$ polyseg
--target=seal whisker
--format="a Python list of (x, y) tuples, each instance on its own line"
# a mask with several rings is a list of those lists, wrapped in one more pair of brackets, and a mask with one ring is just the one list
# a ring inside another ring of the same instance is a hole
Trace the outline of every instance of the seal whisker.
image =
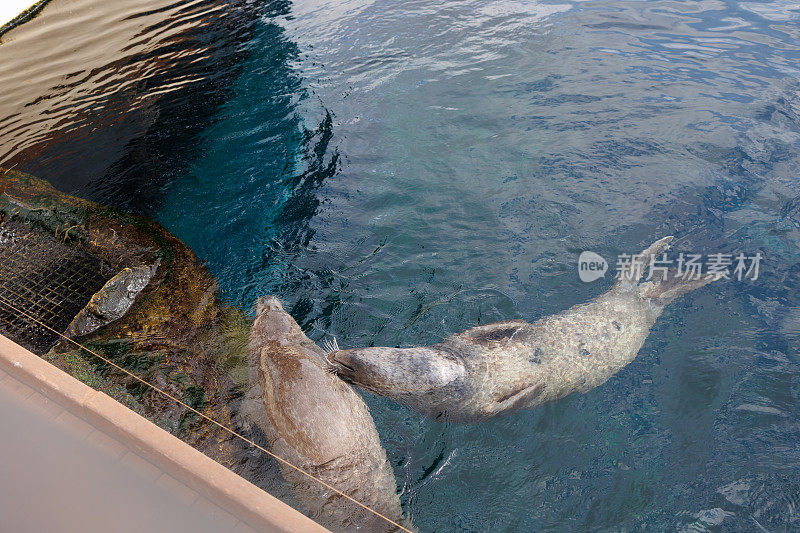
[(322, 342), (322, 347), (328, 355), (329, 354), (335, 351), (339, 351), (338, 343), (335, 336), (331, 340), (327, 338)]

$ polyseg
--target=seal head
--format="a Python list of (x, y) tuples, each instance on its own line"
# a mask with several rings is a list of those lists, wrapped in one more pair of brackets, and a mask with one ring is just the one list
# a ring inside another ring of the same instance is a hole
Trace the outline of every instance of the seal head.
[(467, 372), (463, 363), (457, 355), (435, 347), (418, 347), (416, 348), (364, 348), (333, 351), (327, 354), (327, 360), (337, 374), (346, 381), (356, 383), (366, 390), (378, 395), (391, 397), (403, 403), (414, 403), (415, 398), (428, 396), (437, 400), (430, 404), (422, 404), (417, 406), (433, 417), (440, 417), (447, 404), (448, 400), (459, 396), (466, 385)]

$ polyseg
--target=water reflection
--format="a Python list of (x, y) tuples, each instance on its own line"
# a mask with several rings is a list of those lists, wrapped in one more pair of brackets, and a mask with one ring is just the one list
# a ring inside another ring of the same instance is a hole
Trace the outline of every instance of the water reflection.
[(4, 80), (0, 103), (0, 133), (4, 142), (0, 152), (0, 165), (16, 168), (47, 179), (61, 190), (136, 211), (152, 213), (158, 203), (163, 185), (179, 176), (197, 149), (197, 136), (206, 126), (220, 104), (227, 99), (229, 86), (238, 74), (237, 65), (248, 52), (246, 46), (259, 10), (254, 5), (236, 0), (213, 0), (178, 3), (157, 0), (99, 3), (92, 0), (55, 0), (32, 21), (5, 34), (0, 49), (0, 75)]
[(215, 124), (204, 131), (201, 152), (180, 180), (173, 180), (165, 190), (165, 199), (157, 215), (160, 222), (180, 236), (204, 259), (219, 278), (227, 298), (249, 310), (257, 297), (273, 292), (287, 278), (297, 279), (290, 259), (307, 248), (314, 234), (307, 224), (316, 215), (322, 202), (316, 190), (337, 172), (340, 164), (337, 150), (331, 144), (333, 118), (317, 100), (310, 98), (293, 66), (299, 55), (296, 45), (286, 38), (284, 29), (272, 21), (276, 13), (270, 13), (256, 28), (248, 45), (253, 51), (241, 66), (244, 73), (232, 87), (232, 96), (214, 118)]

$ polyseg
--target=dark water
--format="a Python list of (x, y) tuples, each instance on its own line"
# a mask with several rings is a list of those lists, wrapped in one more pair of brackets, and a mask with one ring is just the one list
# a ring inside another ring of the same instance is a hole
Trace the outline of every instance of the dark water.
[[(703, 2), (282, 2), (268, 5), (237, 4), (224, 25), (195, 26), (177, 49), (175, 76), (195, 68), (200, 83), (161, 95), (153, 110), (165, 109), (146, 126), (112, 137), (100, 129), (76, 144), (102, 151), (104, 146), (121, 146), (119, 155), (87, 185), (50, 177), (63, 188), (151, 214), (195, 249), (218, 277), (226, 299), (249, 309), (260, 294), (277, 293), (315, 339), (336, 335), (341, 346), (428, 344), (478, 323), (519, 317), (530, 321), (587, 300), (608, 288), (610, 280), (583, 283), (577, 277), (576, 255), (591, 249), (610, 259), (671, 233), (679, 237), (677, 252), (762, 253), (765, 258), (757, 281), (722, 281), (676, 302), (665, 312), (636, 360), (603, 386), (534, 411), (519, 413), (477, 425), (438, 424), (383, 399), (367, 398), (402, 490), (405, 508), (421, 531), (643, 530), (791, 531), (800, 529), (800, 8), (795, 3)], [(205, 39), (214, 45), (182, 65), (179, 47)], [(50, 152), (80, 167), (74, 153), (49, 141)], [(34, 151), (16, 157), (35, 171)], [(158, 80), (142, 94), (156, 93), (170, 82)], [(168, 24), (190, 19), (166, 11)], [(13, 142), (36, 145), (20, 133)]]

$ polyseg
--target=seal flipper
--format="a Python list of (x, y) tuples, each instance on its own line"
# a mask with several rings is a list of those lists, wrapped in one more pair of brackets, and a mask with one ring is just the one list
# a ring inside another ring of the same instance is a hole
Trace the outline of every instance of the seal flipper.
[(693, 279), (686, 279), (682, 276), (674, 269), (670, 269), (656, 279), (641, 285), (640, 290), (641, 297), (655, 300), (662, 308), (677, 298), (693, 290), (697, 289), (722, 278), (722, 274), (706, 274)]
[(657, 260), (657, 256), (667, 250), (674, 237), (668, 236), (657, 241), (644, 250), (639, 254), (632, 257), (623, 266), (612, 290), (636, 291), (641, 298), (652, 300), (660, 310), (677, 298), (691, 291), (704, 286), (723, 277), (721, 274), (706, 274), (688, 280), (674, 269), (653, 271), (650, 275), (652, 279), (640, 284), (639, 282), (644, 273), (645, 269), (649, 267)]
[(531, 406), (534, 402), (544, 391), (546, 387), (544, 383), (539, 383), (513, 391), (502, 396), (491, 406), (492, 414), (500, 412), (512, 411), (519, 408)]
[(472, 342), (482, 346), (490, 346), (501, 345), (510, 342), (522, 328), (529, 326), (527, 322), (520, 320), (508, 320), (474, 327), (458, 335), (464, 338), (468, 339)]
[(630, 289), (637, 286), (644, 273), (646, 267), (648, 267), (657, 256), (669, 248), (669, 244), (674, 240), (674, 236), (667, 236), (657, 241), (641, 252), (641, 253), (634, 256), (623, 265), (613, 289)]

